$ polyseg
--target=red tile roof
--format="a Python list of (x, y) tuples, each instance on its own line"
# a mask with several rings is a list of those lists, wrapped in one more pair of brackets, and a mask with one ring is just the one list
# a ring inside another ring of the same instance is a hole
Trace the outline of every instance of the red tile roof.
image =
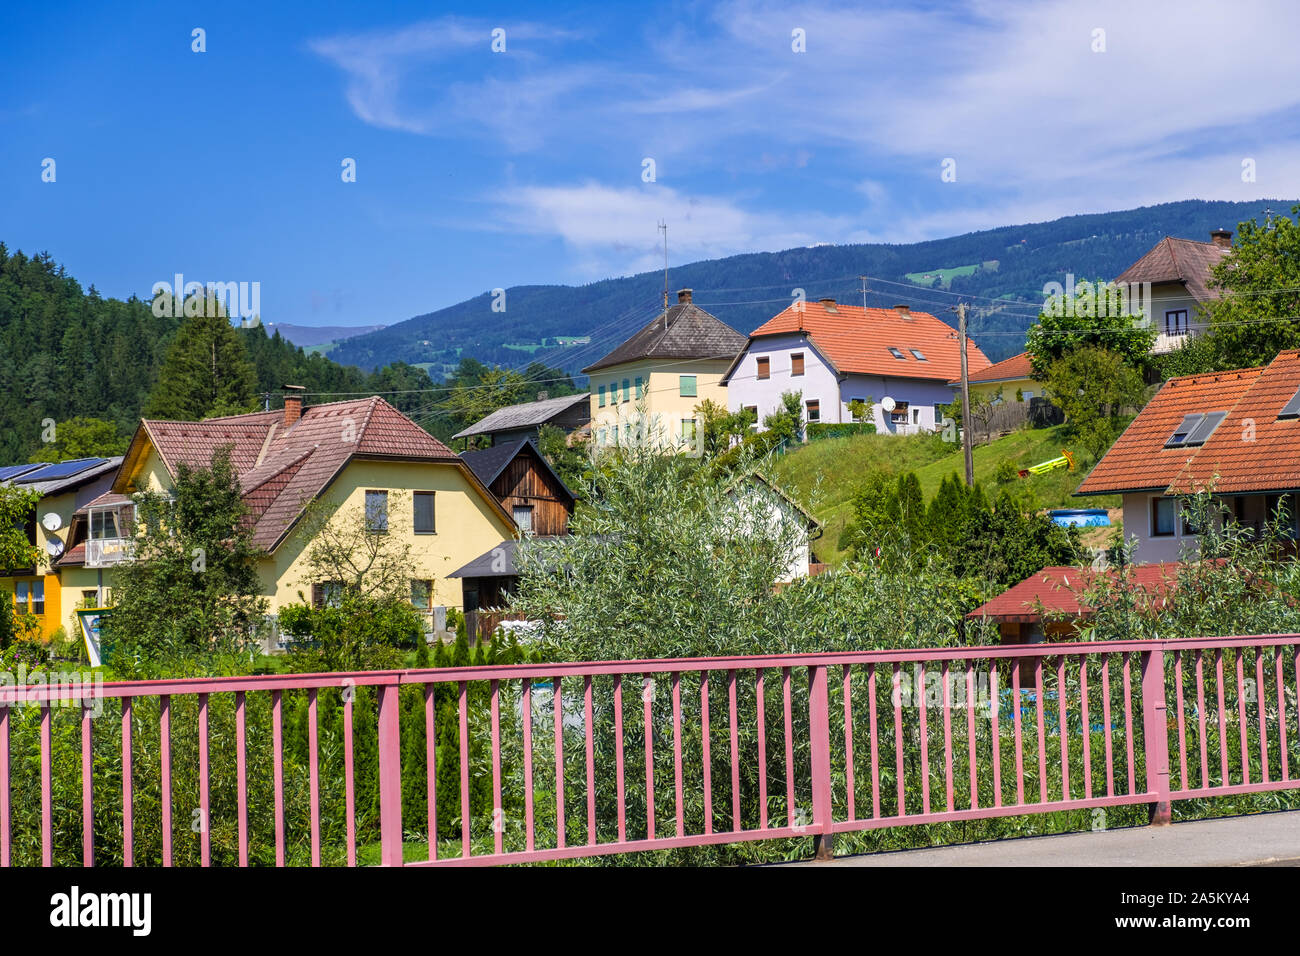
[(141, 460), (148, 444), (155, 448), (172, 475), (182, 462), (191, 467), (209, 467), (213, 453), (224, 445), (232, 445), (232, 458), (254, 528), (254, 543), (267, 551), (275, 549), (299, 518), (306, 504), (317, 497), (352, 458), (450, 462), (460, 469), (494, 507), (501, 507), (455, 453), (380, 397), (309, 406), (292, 426), (286, 428), (282, 411), (263, 412), (192, 422), (143, 420), (112, 490), (127, 493), (133, 464)]
[(1232, 250), (1226, 246), (1167, 236), (1115, 279), (1115, 283), (1152, 283), (1180, 281), (1198, 302), (1219, 297), (1218, 291), (1209, 288), (1213, 268)]
[[(972, 384), (987, 383), (1030, 378), (1032, 369), (1027, 351), (1009, 358), (993, 364), (976, 373), (968, 373), (968, 381)], [(960, 378), (949, 381), (949, 385), (960, 386)]]
[[(1092, 608), (1080, 602), (1079, 597), (1092, 587), (1099, 575), (1115, 576), (1116, 569), (1101, 571), (1065, 566), (1049, 566), (1003, 592), (967, 614), (967, 618), (988, 618), (1002, 622), (1038, 623), (1044, 613), (1074, 618), (1086, 617), (1092, 613)], [(1129, 579), (1134, 586), (1148, 595), (1149, 601), (1167, 593), (1175, 581), (1181, 564), (1176, 561), (1129, 566)]]
[[(1196, 447), (1164, 447), (1186, 414), (1231, 410), (1253, 386), (1265, 370), (1255, 368), (1203, 375), (1182, 377), (1168, 380), (1098, 463), (1075, 492), (1080, 495), (1168, 489), (1200, 449)], [(1211, 438), (1226, 435), (1230, 422), (1224, 420)], [(1300, 435), (1299, 428), (1291, 434)]]
[[(955, 330), (929, 313), (912, 311), (904, 315), (895, 310), (808, 301), (793, 304), (751, 333), (750, 344), (756, 337), (805, 332), (810, 343), (840, 372), (947, 381), (960, 375), (960, 358)], [(989, 367), (990, 361), (969, 338), (967, 344), (968, 372), (977, 372)], [(896, 347), (905, 355), (903, 360), (892, 357), (889, 347)], [(918, 360), (909, 350), (916, 348), (927, 360)]]

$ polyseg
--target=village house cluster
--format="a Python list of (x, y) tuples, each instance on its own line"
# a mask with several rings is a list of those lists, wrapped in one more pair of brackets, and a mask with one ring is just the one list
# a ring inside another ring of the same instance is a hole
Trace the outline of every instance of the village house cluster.
[[(487, 446), (456, 453), (379, 397), (307, 406), (297, 390), (287, 386), (283, 409), (192, 422), (141, 420), (123, 457), (0, 467), (0, 481), (41, 495), (26, 531), (43, 556), (42, 566), (8, 570), (0, 581), (18, 608), (38, 618), (42, 636), (79, 629), (78, 612), (112, 605), (115, 566), (133, 558), (136, 492), (171, 490), (179, 466), (207, 467), (217, 449), (229, 446), (260, 553), (258, 573), (271, 613), (305, 595), (318, 604), (329, 599), (331, 582), (311, 580), (299, 527), (310, 504), (323, 501), (333, 512), (359, 508), (370, 526), (409, 546), (418, 574), (411, 582), (411, 602), (427, 615), (430, 634), (443, 629), (448, 607), (493, 623), (517, 580), (517, 545), (526, 536), (564, 536), (577, 499), (537, 448), (541, 428), (552, 425), (601, 449), (650, 440), (683, 452), (698, 447), (700, 405), (707, 400), (730, 412), (748, 411), (755, 430), (783, 406), (783, 394), (799, 393), (803, 423), (856, 424), (896, 436), (941, 430), (960, 381), (959, 337), (945, 321), (908, 307), (868, 308), (825, 299), (794, 302), (745, 336), (695, 304), (688, 288), (661, 314), (586, 369), (588, 392), (502, 408), (453, 436)], [(1123, 495), (1124, 528), (1138, 538), (1136, 558), (1158, 572), (1197, 534), (1176, 506), (1177, 496), (1211, 479), (1243, 522), (1262, 522), (1282, 498), (1300, 493), (1294, 450), (1300, 442), (1300, 353), (1283, 352), (1269, 367), (1170, 380), (1086, 479), (1077, 493)], [(1211, 298), (1210, 271), (1230, 247), (1230, 233), (1218, 229), (1208, 244), (1166, 237), (1115, 280), (1151, 286), (1146, 308), (1159, 333), (1154, 350), (1165, 351), (1206, 328), (1200, 309)], [(1070, 569), (1049, 568), (971, 613), (998, 620), (1005, 640), (1042, 640), (1049, 631), (1040, 614), (1044, 601), (1075, 617), (1085, 614), (1056, 584)], [(973, 399), (1027, 404), (1043, 397), (1025, 352), (994, 364), (968, 339), (966, 360)], [(755, 495), (808, 534), (785, 579), (821, 570), (811, 546), (820, 526), (782, 491), (754, 477), (734, 496), (739, 508), (750, 510)], [(1253, 428), (1252, 443), (1238, 437)]]

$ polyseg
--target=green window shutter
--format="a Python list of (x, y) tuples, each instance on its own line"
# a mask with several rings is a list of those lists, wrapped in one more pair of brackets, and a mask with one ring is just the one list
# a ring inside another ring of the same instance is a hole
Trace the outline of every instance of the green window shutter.
[(643, 378), (639, 376), (635, 379), (636, 397), (638, 400), (644, 397)]
[(622, 393), (624, 402), (630, 400), (630, 380), (625, 377), (622, 381)]
[(682, 397), (697, 397), (697, 376), (693, 375), (679, 375), (679, 395)]
[(606, 403), (606, 386), (600, 385), (598, 391), (598, 407), (605, 407)]

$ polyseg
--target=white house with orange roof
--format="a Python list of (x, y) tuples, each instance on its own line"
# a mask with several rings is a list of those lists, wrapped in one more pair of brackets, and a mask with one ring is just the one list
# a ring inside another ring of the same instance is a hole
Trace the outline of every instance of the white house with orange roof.
[[(881, 433), (908, 434), (937, 430), (943, 419), (941, 407), (954, 399), (949, 382), (960, 373), (960, 355), (956, 330), (929, 313), (913, 311), (905, 304), (889, 309), (844, 305), (826, 297), (816, 302), (796, 302), (750, 334), (747, 345), (723, 376), (730, 411), (752, 410), (760, 429), (764, 417), (780, 409), (782, 393), (800, 391), (806, 422), (845, 423), (854, 421), (850, 406), (857, 399), (871, 404), (870, 419)], [(967, 342), (968, 370), (978, 372), (991, 363), (971, 340)]]

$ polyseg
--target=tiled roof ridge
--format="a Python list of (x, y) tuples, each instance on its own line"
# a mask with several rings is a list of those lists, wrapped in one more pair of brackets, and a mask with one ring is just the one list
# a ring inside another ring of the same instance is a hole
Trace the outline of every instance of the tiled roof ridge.
[[(262, 487), (267, 483), (281, 475), (287, 470), (302, 462), (319, 448), (319, 442), (302, 451), (253, 484), (245, 488), (242, 483), (243, 475), (238, 476), (241, 483), (241, 495), (247, 495)], [(260, 465), (256, 465), (244, 473), (246, 475), (256, 471)]]

